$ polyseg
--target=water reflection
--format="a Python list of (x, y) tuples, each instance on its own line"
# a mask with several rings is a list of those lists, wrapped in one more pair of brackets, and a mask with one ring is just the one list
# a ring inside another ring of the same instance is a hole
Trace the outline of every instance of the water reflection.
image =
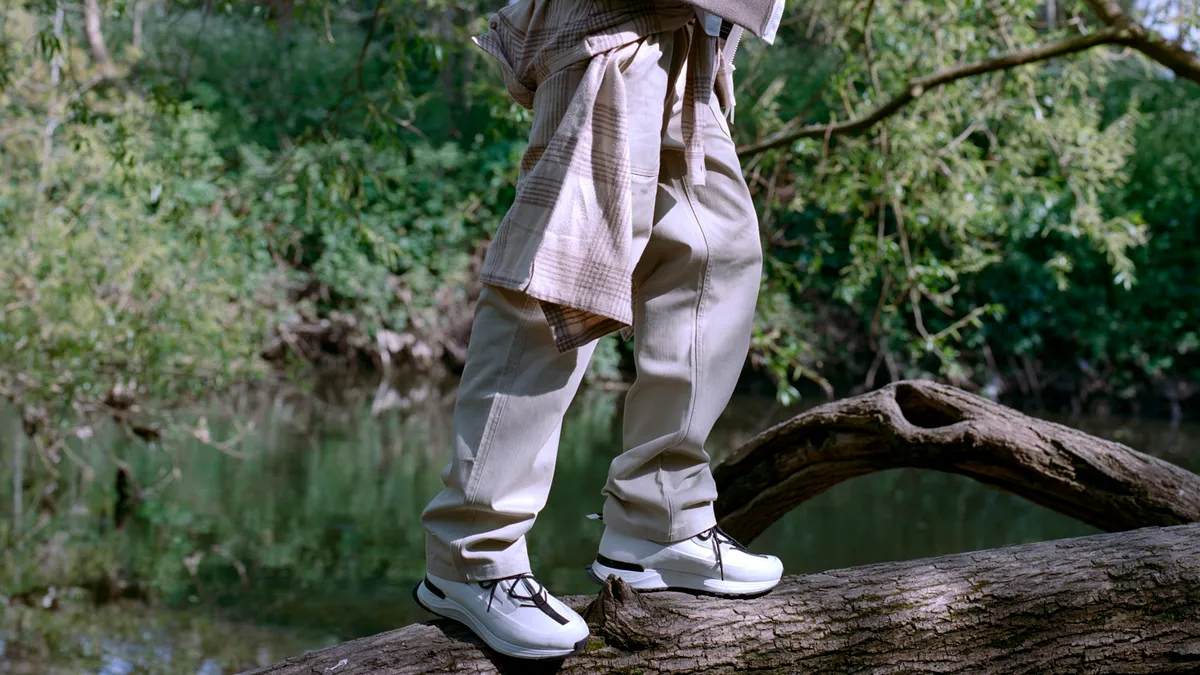
[[(220, 450), (195, 440), (178, 443), (172, 452), (148, 449), (109, 431), (79, 442), (75, 451), (95, 474), (87, 480), (79, 467), (62, 488), (83, 518), (59, 517), (49, 528), (95, 538), (97, 519), (110, 512), (115, 458), (127, 463), (145, 495), (136, 523), (123, 531), (122, 560), (150, 578), (154, 593), (174, 605), (254, 626), (275, 626), (290, 637), (277, 648), (315, 647), (428, 618), (410, 602), (409, 590), (423, 573), (421, 509), (440, 488), (440, 474), (450, 442), (451, 395), (433, 392), (418, 407), (371, 416), (369, 398), (324, 401), (310, 396), (246, 394), (231, 404), (232, 413), (209, 414), (204, 424), (212, 440), (236, 439)], [(1087, 534), (1092, 528), (966, 478), (933, 472), (895, 470), (849, 481), (797, 508), (752, 543), (751, 549), (779, 554), (790, 573), (799, 573)], [(594, 555), (602, 526), (583, 517), (599, 509), (608, 463), (620, 450), (621, 394), (590, 389), (579, 397), (565, 421), (557, 473), (547, 506), (529, 536), (534, 569), (556, 593), (588, 593), (594, 590), (581, 571)], [(110, 675), (144, 671), (147, 663), (174, 664), (161, 672), (222, 673), (280, 658), (288, 653), (224, 654), (193, 648), (180, 657), (179, 640), (203, 641), (164, 629), (89, 643), (94, 672)], [(1192, 451), (1200, 434), (1196, 425), (1171, 428), (1165, 423), (1080, 419), (1071, 424), (1199, 470), (1200, 456)], [(762, 400), (738, 399), (718, 423), (710, 448), (718, 458), (770, 424), (796, 413)], [(36, 586), (34, 570), (22, 581)]]

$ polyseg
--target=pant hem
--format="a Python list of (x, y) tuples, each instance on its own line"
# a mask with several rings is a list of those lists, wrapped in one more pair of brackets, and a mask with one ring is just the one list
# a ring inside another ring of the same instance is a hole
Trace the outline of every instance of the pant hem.
[(452, 566), (447, 566), (431, 560), (426, 560), (426, 568), (429, 573), (441, 578), (462, 583), (468, 583), (492, 580), (523, 574), (532, 573), (528, 561), (516, 561), (505, 563), (492, 563), (481, 565), (462, 565), (460, 570)]
[(634, 522), (625, 516), (624, 508), (609, 501), (605, 506), (603, 517), (604, 526), (627, 536), (668, 544), (688, 539), (713, 527), (718, 523), (712, 506), (691, 510), (686, 514), (677, 515), (670, 524), (664, 524), (658, 527)]

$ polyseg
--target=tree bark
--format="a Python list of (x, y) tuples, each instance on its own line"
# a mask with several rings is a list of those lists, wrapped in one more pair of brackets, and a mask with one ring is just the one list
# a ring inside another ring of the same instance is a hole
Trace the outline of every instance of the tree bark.
[(1128, 34), (1124, 43), (1171, 70), (1178, 76), (1200, 84), (1200, 55), (1185, 49), (1182, 43), (1169, 40), (1161, 33), (1153, 27), (1140, 24), (1128, 15), (1117, 0), (1085, 0), (1085, 4), (1104, 22), (1110, 26), (1119, 27)]
[(726, 600), (675, 593), (638, 594), (625, 585), (608, 583), (597, 598), (575, 597), (566, 600), (587, 616), (594, 638), (585, 653), (569, 659), (536, 665), (498, 657), (457, 624), (439, 619), (317, 651), (254, 672), (258, 675), (308, 675), (317, 673), (393, 675), (440, 672), (491, 673), (790, 673), (1193, 673), (1200, 669), (1200, 523), (1012, 547), (899, 563), (888, 563), (786, 579), (773, 593), (753, 600)]
[(960, 389), (927, 381), (901, 381), (869, 393), (816, 407), (772, 428), (749, 442), (713, 469), (720, 496), (716, 508), (722, 527), (736, 538), (748, 542), (797, 505), (847, 479), (882, 470), (907, 467), (958, 473), (997, 487), (1107, 531), (1200, 522), (1200, 477), (1176, 465), (1059, 424), (1036, 419)]

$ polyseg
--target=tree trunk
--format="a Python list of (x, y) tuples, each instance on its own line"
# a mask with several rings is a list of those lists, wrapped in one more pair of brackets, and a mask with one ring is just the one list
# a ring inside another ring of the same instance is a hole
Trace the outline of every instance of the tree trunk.
[(134, 49), (141, 52), (143, 44), (143, 29), (145, 6), (148, 0), (134, 0), (133, 9), (132, 36), (132, 45)]
[(85, 32), (91, 55), (97, 67), (103, 75), (107, 76), (111, 75), (112, 67), (102, 30), (102, 13), (99, 4), (99, 0), (84, 0), (83, 5), (85, 24)]
[(957, 473), (1003, 489), (1107, 531), (1200, 522), (1200, 477), (1176, 465), (1070, 428), (1030, 417), (957, 388), (926, 381), (901, 381), (869, 393), (816, 407), (772, 428), (749, 442), (713, 470), (720, 496), (716, 508), (723, 528), (736, 538), (748, 542), (797, 505), (847, 479), (882, 470), (909, 467)]
[(706, 674), (731, 673), (1194, 673), (1200, 670), (1200, 523), (1027, 545), (906, 562), (881, 564), (787, 579), (771, 594), (752, 600), (726, 600), (675, 593), (640, 594), (611, 581), (597, 598), (575, 597), (566, 600), (586, 615), (592, 627), (593, 642), (582, 655), (537, 666), (496, 656), (458, 625), (445, 620), (419, 624), (307, 654), (255, 672), (259, 675), (308, 675), (315, 673), (394, 675), (441, 672), (510, 672)]

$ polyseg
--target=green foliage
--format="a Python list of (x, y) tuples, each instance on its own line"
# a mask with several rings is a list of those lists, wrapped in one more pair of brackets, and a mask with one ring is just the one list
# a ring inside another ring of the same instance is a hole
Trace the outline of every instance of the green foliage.
[[(842, 364), (852, 363), (843, 327), (794, 332), (773, 327), (811, 324), (831, 299), (843, 304), (866, 334), (867, 350), (897, 376), (941, 375), (959, 383), (985, 381), (994, 368), (978, 355), (983, 347), (1003, 358), (1022, 356), (1061, 363), (1063, 351), (1125, 373), (1127, 381), (1160, 371), (1181, 344), (1191, 345), (1185, 326), (1199, 321), (1195, 278), (1177, 278), (1169, 318), (1158, 311), (1141, 316), (1111, 305), (1162, 299), (1162, 286), (1138, 287), (1140, 262), (1161, 275), (1160, 262), (1144, 245), (1167, 223), (1150, 217), (1142, 172), (1158, 172), (1162, 155), (1143, 149), (1148, 128), (1164, 128), (1175, 137), (1185, 126), (1153, 124), (1132, 92), (1106, 94), (1114, 65), (1098, 50), (1052, 62), (961, 80), (932, 91), (861, 136), (805, 139), (752, 159), (745, 169), (766, 203), (768, 273), (759, 310), (758, 349), (786, 399), (795, 394), (791, 379), (817, 369), (827, 353), (838, 350)], [(1069, 32), (1033, 29), (1039, 2), (1014, 0), (990, 4), (872, 2), (865, 16), (860, 3), (832, 2), (793, 10), (794, 20), (775, 47), (747, 46), (751, 77), (742, 98), (766, 104), (740, 108), (739, 117), (747, 132), (762, 135), (786, 128), (790, 120), (844, 119), (866, 115), (891, 97), (912, 77), (1050, 41)], [(1176, 335), (1177, 345), (1159, 338), (1144, 358), (1099, 344), (1130, 328)], [(1194, 87), (1162, 81), (1157, 73), (1140, 73), (1138, 97), (1175, 96), (1194, 112), (1198, 98)], [(1159, 150), (1178, 165), (1193, 166), (1176, 144)], [(1187, 275), (1189, 254), (1181, 250), (1170, 276)], [(819, 66), (797, 74), (790, 64), (814, 60)], [(1168, 217), (1179, 223), (1180, 203), (1174, 202)], [(1195, 210), (1182, 219), (1194, 233)], [(1072, 288), (1091, 296), (1084, 302)]]
[[(246, 143), (276, 149), (281, 144), (329, 121), (347, 89), (347, 76), (355, 71), (363, 38), (355, 26), (339, 22), (327, 36), (306, 30), (283, 34), (260, 19), (192, 11), (171, 20), (149, 23), (146, 32), (146, 55), (136, 66), (142, 85), (170, 100), (184, 99), (218, 116), (222, 124), (214, 132), (221, 151), (227, 155)], [(370, 45), (363, 61), (362, 83), (377, 92), (388, 63), (379, 44)], [(342, 132), (360, 136), (367, 122), (362, 106), (348, 105), (338, 120)], [(113, 37), (122, 41), (129, 38), (118, 32)]]
[(212, 116), (184, 104), (166, 123), (144, 98), (117, 90), (74, 85), (48, 91), (35, 85), (42, 69), (27, 60), (30, 69), (16, 73), (26, 86), (10, 88), (0, 100), (4, 110), (0, 192), (0, 244), (8, 254), (0, 268), (0, 388), (19, 400), (32, 418), (49, 428), (84, 420), (99, 407), (125, 407), (139, 399), (170, 403), (261, 375), (263, 364), (254, 356), (262, 346), (264, 298), (259, 295), (271, 270), (253, 242), (240, 236), (238, 224), (223, 207), (227, 186), (211, 138), (216, 125)]
[(254, 224), (273, 255), (328, 290), (321, 312), (341, 308), (356, 312), (376, 327), (406, 328), (412, 306), (399, 303), (397, 291), (402, 285), (418, 305), (440, 287), (465, 284), (470, 252), (499, 218), (496, 210), (511, 190), (512, 153), (494, 145), (486, 151), (470, 152), (450, 143), (436, 148), (423, 143), (411, 147), (375, 146), (360, 140), (341, 140), (299, 147), (277, 158), (254, 147), (243, 151), (238, 203), (246, 222)]
[[(113, 390), (152, 420), (157, 409), (261, 375), (267, 366), (258, 356), (277, 323), (314, 319), (338, 311), (360, 318), (365, 331), (408, 329), (413, 313), (432, 312), (436, 290), (465, 286), (476, 244), (493, 229), (510, 196), (522, 140), (497, 123), (466, 141), (441, 117), (428, 134), (395, 112), (433, 116), (444, 113), (446, 100), (435, 98), (437, 63), (476, 68), (484, 63), (444, 48), (445, 34), (393, 43), (397, 63), (389, 65), (389, 44), (365, 43), (362, 27), (347, 21), (321, 32), (298, 25), (282, 33), (246, 17), (185, 12), (175, 20), (154, 22), (146, 32), (145, 56), (130, 76), (139, 88), (114, 87), (90, 77), (73, 35), (52, 33), (48, 17), (9, 11), (4, 44), (21, 87), (5, 91), (3, 174), (8, 178), (0, 192), (0, 242), (17, 255), (0, 270), (4, 319), (0, 340), (0, 385), (49, 430), (111, 412)], [(455, 117), (512, 115), (499, 86), (474, 86)], [(61, 41), (66, 45), (58, 88), (42, 87)], [(111, 32), (117, 45), (128, 37), (119, 30)], [(400, 20), (411, 29), (420, 14)]]
[[(222, 118), (218, 141), (235, 185), (231, 200), (246, 239), (262, 242), (271, 258), (288, 270), (292, 290), (305, 289), (290, 315), (312, 318), (339, 311), (357, 317), (370, 333), (382, 328), (408, 330), (414, 314), (430, 312), (437, 290), (465, 286), (471, 257), (480, 241), (493, 231), (512, 195), (516, 161), (524, 143), (514, 128), (519, 120), (500, 85), (484, 74), (483, 63), (465, 35), (482, 28), (480, 16), (457, 17), (447, 4), (427, 1), (390, 14), (371, 33), (375, 15), (330, 23), (328, 13), (308, 14), (287, 29), (247, 20), (232, 8), (223, 15), (185, 14), (179, 24), (164, 24), (147, 38), (147, 57), (138, 67), (165, 89), (184, 87), (182, 96)], [(464, 135), (459, 126), (465, 122), (473, 135)]]
[[(51, 13), (6, 12), (4, 49), (5, 97), (3, 238), (21, 260), (0, 270), (7, 284), (4, 348), (7, 388), (35, 410), (50, 405), (57, 425), (116, 387), (135, 387), (142, 402), (181, 400), (263, 372), (256, 351), (273, 338), (273, 327), (338, 314), (353, 316), (363, 331), (406, 330), (436, 310), (440, 290), (464, 286), (477, 243), (493, 231), (509, 201), (528, 114), (508, 100), (495, 68), (466, 38), (484, 30), (488, 3), (426, 0), (402, 6), (296, 4), (286, 16), (249, 4), (184, 6), (147, 17), (142, 48), (133, 50), (130, 7), (121, 4), (105, 20), (111, 49), (128, 64), (120, 87), (92, 79), (77, 29), (54, 30)], [(963, 80), (936, 89), (862, 135), (809, 139), (747, 159), (745, 169), (762, 208), (768, 256), (752, 357), (789, 401), (804, 377), (833, 392), (831, 381), (884, 368), (893, 376), (936, 374), (964, 384), (990, 375), (979, 353), (1044, 361), (1065, 349), (1127, 383), (1195, 371), (1196, 286), (1188, 276), (1187, 246), (1195, 232), (1192, 146), (1174, 141), (1195, 120), (1196, 90), (1096, 52)], [(1036, 0), (969, 5), (937, 2), (908, 3), (828, 1), (792, 8), (776, 46), (749, 41), (741, 52), (739, 136), (763, 136), (800, 121), (842, 119), (870, 112), (913, 76), (1056, 39), (1087, 24), (1078, 6), (1068, 6), (1059, 29), (1038, 28)], [(614, 342), (597, 368), (612, 377), (624, 346)], [(46, 89), (52, 62), (62, 70), (59, 86)]]
[[(1129, 182), (1105, 193), (1104, 202), (1135, 209), (1151, 233), (1147, 244), (1130, 252), (1129, 258), (1137, 272), (1137, 283), (1129, 287), (1109, 284), (1110, 269), (1105, 260), (1075, 241), (1059, 236), (1035, 238), (1009, 249), (1005, 266), (984, 277), (987, 293), (1023, 319), (1022, 325), (1000, 325), (992, 329), (996, 342), (1024, 355), (1061, 354), (1089, 362), (1115, 392), (1136, 395), (1139, 383), (1173, 377), (1195, 381), (1200, 374), (1200, 331), (1200, 287), (1195, 270), (1197, 238), (1200, 234), (1200, 137), (1200, 88), (1147, 78), (1139, 66), (1125, 65), (1115, 73), (1110, 87), (1101, 97), (1107, 119), (1123, 119), (1135, 107), (1138, 122), (1132, 133), (1137, 152), (1129, 158)], [(1057, 255), (1070, 268), (1069, 283), (1060, 283), (1043, 269), (1037, 259)]]

